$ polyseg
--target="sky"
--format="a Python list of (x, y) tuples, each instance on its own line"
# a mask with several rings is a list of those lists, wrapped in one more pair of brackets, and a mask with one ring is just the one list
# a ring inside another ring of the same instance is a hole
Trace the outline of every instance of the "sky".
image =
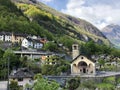
[(89, 22), (91, 23), (100, 29), (104, 28), (107, 25), (112, 24), (116, 24), (120, 25), (120, 0), (40, 0), (38, 1), (42, 2), (47, 5), (57, 10), (66, 14), (74, 16), (78, 18), (84, 19)]

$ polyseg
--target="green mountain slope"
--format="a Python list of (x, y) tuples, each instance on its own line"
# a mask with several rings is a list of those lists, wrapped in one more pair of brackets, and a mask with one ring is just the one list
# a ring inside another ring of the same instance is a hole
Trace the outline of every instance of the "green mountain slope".
[(84, 20), (79, 19), (68, 15), (63, 14), (47, 6), (42, 3), (38, 2), (35, 0), (11, 0), (18, 3), (16, 4), (18, 8), (22, 10), (25, 16), (29, 18), (29, 20), (36, 22), (41, 26), (42, 26), (46, 29), (51, 32), (55, 35), (59, 36), (63, 36), (66, 35), (79, 41), (87, 42), (88, 41), (93, 40), (98, 43), (102, 43), (109, 44), (109, 42), (106, 38), (98, 29), (88, 22)]
[(48, 37), (52, 34), (46, 30), (38, 24), (35, 22), (30, 22), (28, 18), (24, 16), (24, 14), (20, 11), (22, 10), (19, 10), (13, 3), (12, 4), (10, 0), (0, 0), (0, 31), (5, 31), (14, 32), (18, 32), (30, 34), (40, 35), (44, 37), (45, 36), (47, 35)]
[[(42, 37), (46, 37), (49, 40), (53, 40), (57, 42), (57, 43), (61, 43), (66, 46), (70, 46), (67, 48), (70, 48), (72, 43), (75, 42), (80, 42), (78, 43), (85, 42), (92, 40), (98, 43), (103, 44), (109, 44), (109, 42), (105, 36), (95, 27), (91, 24), (83, 20), (67, 15), (61, 13), (35, 0), (0, 0), (0, 31), (4, 31), (17, 32), (25, 33), (34, 35), (38, 35)], [(14, 3), (16, 4), (13, 4)]]

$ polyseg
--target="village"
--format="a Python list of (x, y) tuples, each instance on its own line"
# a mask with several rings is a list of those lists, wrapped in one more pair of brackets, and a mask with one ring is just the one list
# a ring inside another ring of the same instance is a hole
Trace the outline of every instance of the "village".
[[(20, 57), (24, 59), (22, 60), (32, 60), (32, 61), (37, 60), (36, 64), (34, 65), (40, 66), (44, 66), (45, 69), (49, 64), (51, 66), (46, 69), (48, 69), (52, 66), (57, 65), (59, 65), (59, 63), (63, 62), (61, 65), (63, 64), (63, 68), (60, 68), (63, 70), (56, 72), (58, 73), (52, 73), (52, 74), (47, 70), (41, 74), (45, 75), (44, 76), (44, 78), (46, 78), (49, 80), (54, 80), (58, 82), (59, 84), (64, 86), (66, 81), (71, 78), (78, 76), (82, 79), (82, 78), (87, 80), (96, 78), (97, 81), (101, 82), (102, 80), (103, 79), (99, 80), (100, 78), (111, 77), (111, 76), (118, 77), (120, 76), (120, 58), (118, 57), (113, 57), (109, 55), (102, 54), (98, 56), (94, 55), (90, 56), (92, 57), (87, 57), (81, 54), (79, 48), (80, 46), (76, 43), (75, 43), (71, 46), (72, 48), (72, 57), (69, 57), (64, 53), (55, 52), (47, 51), (42, 50), (43, 46), (50, 41), (47, 40), (47, 38), (42, 38), (39, 36), (16, 33), (4, 32), (0, 32), (0, 37), (1, 45), (2, 49), (4, 46), (4, 50), (8, 48), (15, 47), (19, 47), (19, 49), (13, 50), (13, 52), (15, 55)], [(28, 67), (14, 68), (8, 75), (8, 81), (4, 81), (1, 83), (0, 83), (3, 87), (0, 88), (0, 90), (6, 90), (1, 88), (3, 88), (7, 87), (7, 83), (10, 83), (11, 80), (17, 80), (19, 86), (24, 88), (24, 90), (32, 90), (32, 88), (28, 87), (26, 87), (26, 84), (34, 85), (34, 81), (33, 79), (35, 75), (36, 74), (32, 72), (34, 71), (29, 69), (30, 65)], [(25, 62), (27, 63), (32, 62), (30, 61)], [(118, 86), (119, 88), (119, 84), (118, 82)], [(30, 63), (32, 64), (34, 62)], [(62, 60), (64, 61), (59, 61)], [(9, 65), (8, 68), (9, 70)], [(100, 60), (101, 58), (101, 62)], [(111, 63), (110, 61), (111, 59)]]
[(120, 10), (120, 0), (0, 0), (0, 90), (120, 90), (120, 20), (119, 16)]

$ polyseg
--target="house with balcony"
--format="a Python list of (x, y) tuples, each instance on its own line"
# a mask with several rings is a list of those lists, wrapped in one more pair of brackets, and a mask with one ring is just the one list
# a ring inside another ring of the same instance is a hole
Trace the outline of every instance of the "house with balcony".
[(23, 39), (21, 46), (24, 48), (28, 49), (31, 48), (35, 49), (39, 49), (43, 47), (43, 43), (39, 41), (41, 40), (39, 39), (36, 38), (36, 39), (28, 37), (28, 38)]

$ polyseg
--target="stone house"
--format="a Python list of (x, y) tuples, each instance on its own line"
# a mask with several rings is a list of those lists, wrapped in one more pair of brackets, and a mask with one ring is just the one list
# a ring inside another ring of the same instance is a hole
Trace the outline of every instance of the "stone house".
[(13, 43), (17, 42), (18, 43), (22, 42), (23, 39), (27, 37), (27, 34), (19, 33), (12, 33), (11, 40), (12, 44)]
[(73, 44), (72, 47), (72, 52), (73, 60), (71, 64), (71, 74), (74, 75), (88, 74), (95, 74), (96, 72), (95, 65), (94, 61), (93, 63), (92, 60), (87, 58), (86, 56), (79, 54), (79, 48), (78, 44)]
[(13, 43), (18, 42), (18, 43), (22, 41), (23, 39), (27, 37), (27, 34), (17, 33), (12, 33), (14, 32), (10, 33), (12, 32), (6, 32), (2, 31), (4, 32), (0, 32), (0, 40), (6, 42), (12, 42)]
[(13, 70), (11, 74), (9, 76), (9, 80), (17, 80), (18, 81), (18, 85), (21, 86), (25, 87), (26, 84), (31, 82), (32, 80), (33, 82), (34, 73), (29, 70), (30, 69), (25, 68), (21, 68), (17, 70)]

